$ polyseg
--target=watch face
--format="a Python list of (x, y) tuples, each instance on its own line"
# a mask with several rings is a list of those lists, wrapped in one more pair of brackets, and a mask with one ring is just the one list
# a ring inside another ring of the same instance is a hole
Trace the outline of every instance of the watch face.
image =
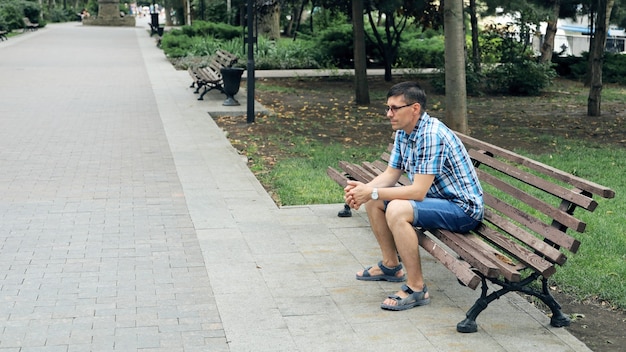
[(377, 200), (378, 198), (378, 194), (377, 189), (374, 189), (372, 192), (372, 198), (373, 200)]

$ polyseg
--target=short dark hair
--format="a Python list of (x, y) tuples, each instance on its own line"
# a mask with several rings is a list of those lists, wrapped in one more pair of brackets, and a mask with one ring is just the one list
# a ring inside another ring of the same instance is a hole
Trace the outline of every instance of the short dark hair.
[(387, 99), (391, 97), (400, 96), (404, 96), (405, 103), (419, 103), (421, 107), (423, 113), (426, 109), (426, 94), (419, 84), (417, 82), (409, 81), (405, 81), (407, 82), (402, 82), (395, 85), (390, 88), (387, 94)]

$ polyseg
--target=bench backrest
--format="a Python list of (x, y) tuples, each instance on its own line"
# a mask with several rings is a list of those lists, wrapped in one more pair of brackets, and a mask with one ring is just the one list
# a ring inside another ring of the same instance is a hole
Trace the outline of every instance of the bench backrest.
[(235, 55), (229, 52), (220, 49), (218, 50), (217, 50), (214, 56), (212, 61), (217, 63), (220, 67), (231, 67), (238, 62), (238, 57)]
[[(488, 208), (485, 220), (498, 228), (502, 222), (502, 217), (519, 224), (521, 228), (525, 227), (532, 232), (540, 234), (550, 243), (565, 248), (574, 253), (578, 250), (579, 242), (565, 233), (568, 228), (581, 233), (585, 231), (586, 223), (573, 215), (576, 208), (582, 208), (591, 212), (595, 210), (598, 204), (592, 197), (596, 195), (606, 198), (612, 198), (616, 195), (611, 189), (557, 169), (531, 159), (465, 135), (457, 133), (470, 154), (482, 185), (486, 189), (484, 199)], [(513, 236), (517, 235), (506, 229), (499, 228)]]

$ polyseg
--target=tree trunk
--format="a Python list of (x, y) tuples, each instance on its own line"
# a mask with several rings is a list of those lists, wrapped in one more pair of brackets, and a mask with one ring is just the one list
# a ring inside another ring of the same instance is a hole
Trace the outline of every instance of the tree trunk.
[(258, 33), (272, 40), (278, 40), (280, 37), (280, 5), (278, 1), (274, 1), (265, 3), (261, 10), (257, 11), (258, 29)]
[(588, 116), (601, 116), (601, 93), (603, 84), (602, 79), (602, 69), (610, 16), (614, 2), (614, 0), (598, 0), (597, 15), (596, 25), (593, 38), (592, 50), (589, 55), (590, 65), (590, 89), (588, 97), (588, 108), (587, 112)]
[(474, 72), (481, 73), (481, 57), (479, 39), (479, 32), (477, 15), (476, 10), (476, 0), (470, 0), (469, 10), (470, 16), (471, 29), (472, 39), (472, 59)]
[(447, 0), (444, 4), (444, 24), (445, 46), (445, 84), (446, 88), (445, 99), (446, 105), (444, 122), (452, 129), (464, 133), (468, 133), (467, 116), (466, 81), (465, 68), (465, 40), (463, 24), (463, 0)]
[(364, 21), (363, 17), (364, 13), (364, 0), (352, 0), (352, 15), (353, 25), (354, 47), (354, 52), (355, 80), (354, 78), (356, 103), (359, 105), (366, 105), (370, 103), (367, 75), (367, 64), (365, 42), (365, 38)]
[(557, 23), (559, 15), (560, 4), (560, 0), (554, 0), (552, 15), (550, 19), (547, 23), (546, 34), (543, 41), (541, 49), (540, 63), (550, 63), (552, 59), (553, 51), (554, 53), (554, 43), (555, 37), (557, 30)]
[(299, 29), (302, 18), (307, 1), (303, 0), (302, 0), (300, 8), (297, 14), (297, 18), (295, 24), (295, 29), (293, 33), (293, 39), (295, 42), (297, 34), (297, 33)]

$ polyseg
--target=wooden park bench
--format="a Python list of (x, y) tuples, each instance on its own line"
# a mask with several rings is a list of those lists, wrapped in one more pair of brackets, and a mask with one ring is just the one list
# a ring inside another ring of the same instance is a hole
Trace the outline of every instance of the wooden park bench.
[[(613, 198), (615, 194), (613, 190), (501, 148), (462, 134), (457, 133), (468, 151), (484, 190), (485, 213), (483, 223), (470, 233), (462, 234), (439, 229), (416, 229), (421, 247), (451, 271), (463, 285), (475, 289), (482, 283), (480, 296), (466, 314), (466, 318), (457, 324), (457, 332), (477, 332), (476, 318), (492, 302), (508, 292), (516, 291), (537, 297), (549, 307), (552, 312), (550, 324), (555, 327), (569, 326), (571, 320), (561, 312), (561, 308), (549, 291), (548, 280), (556, 271), (557, 266), (565, 264), (567, 258), (564, 249), (575, 254), (581, 243), (566, 231), (585, 232), (586, 223), (573, 213), (578, 207), (593, 213), (598, 204), (591, 196), (595, 195), (605, 198)], [(384, 152), (381, 160), (356, 164), (340, 161), (341, 172), (329, 166), (327, 174), (344, 188), (349, 179), (367, 182), (385, 170), (390, 154)], [(489, 294), (488, 282), (499, 286)], [(404, 176), (398, 184), (405, 184), (409, 182)], [(542, 282), (539, 288), (532, 284), (538, 280)]]
[(231, 53), (220, 49), (211, 58), (209, 64), (205, 67), (189, 68), (188, 71), (193, 80), (190, 88), (196, 88), (194, 93), (198, 94), (202, 88), (203, 90), (197, 100), (203, 100), (204, 95), (211, 90), (216, 89), (223, 93), (224, 93), (224, 84), (221, 72), (221, 68), (229, 68), (238, 62), (238, 57)]
[(28, 17), (23, 17), (24, 28), (23, 31), (34, 31), (38, 29), (39, 28), (39, 24), (37, 23), (32, 23), (29, 19)]

